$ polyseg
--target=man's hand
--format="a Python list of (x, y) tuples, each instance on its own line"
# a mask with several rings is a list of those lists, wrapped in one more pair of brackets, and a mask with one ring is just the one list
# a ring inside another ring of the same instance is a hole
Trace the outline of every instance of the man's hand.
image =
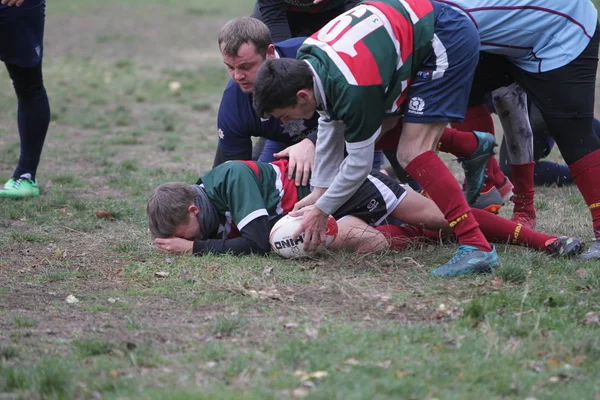
[(303, 213), (303, 218), (301, 226), (298, 229), (293, 235), (293, 240), (296, 240), (299, 235), (304, 231), (304, 250), (310, 252), (316, 251), (319, 245), (325, 243), (328, 217), (328, 215), (315, 206), (310, 209), (310, 210)]
[(157, 247), (162, 250), (170, 253), (185, 254), (192, 254), (193, 250), (193, 241), (181, 238), (156, 238), (154, 242)]
[(303, 208), (315, 204), (318, 199), (324, 194), (327, 189), (325, 188), (314, 188), (312, 192), (307, 196), (295, 204), (292, 212), (290, 212), (290, 215), (295, 217), (304, 214), (297, 211)]
[(288, 179), (292, 178), (294, 171), (296, 172), (295, 179), (295, 184), (298, 186), (302, 185), (304, 186), (308, 184), (310, 173), (314, 167), (315, 144), (309, 139), (305, 139), (300, 142), (285, 149), (273, 155), (277, 158), (289, 157), (288, 172)]
[[(1, 0), (1, 4), (3, 5), (10, 6), (8, 7), (15, 5), (18, 7), (25, 1), (23, 0)], [(317, 0), (319, 1), (321, 0)]]

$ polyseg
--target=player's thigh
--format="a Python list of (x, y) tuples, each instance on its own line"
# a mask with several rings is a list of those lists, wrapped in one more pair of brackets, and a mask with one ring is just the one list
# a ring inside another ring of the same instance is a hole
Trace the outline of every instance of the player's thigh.
[(0, 9), (0, 56), (0, 60), (6, 63), (12, 64), (27, 68), (33, 67), (39, 64), (42, 59), (45, 16), (45, 3), (38, 0), (32, 0), (30, 3), (26, 2), (20, 7), (11, 7)]
[(404, 188), (395, 180), (377, 170), (372, 170), (360, 187), (333, 215), (337, 220), (345, 216), (353, 216), (358, 218), (370, 225), (376, 226), (380, 224), (396, 209), (403, 199), (406, 193)]
[(404, 106), (404, 123), (424, 123), (458, 121), (463, 121), (467, 105), (473, 73), (477, 64), (479, 53), (479, 35), (473, 24), (465, 15), (451, 7), (440, 3), (435, 3), (436, 11), (436, 21), (432, 43), (432, 50), (418, 68), (407, 92), (407, 99)]
[(391, 216), (409, 225), (420, 226), (435, 231), (440, 230), (449, 231), (449, 226), (443, 214), (436, 204), (431, 200), (416, 192), (409, 187), (404, 187), (406, 194), (402, 201), (391, 214)]
[(335, 240), (329, 247), (331, 249), (347, 249), (363, 253), (367, 253), (385, 250), (389, 248), (388, 242), (383, 234), (375, 229), (359, 218), (352, 216), (346, 216), (337, 221), (338, 229), (338, 234)]

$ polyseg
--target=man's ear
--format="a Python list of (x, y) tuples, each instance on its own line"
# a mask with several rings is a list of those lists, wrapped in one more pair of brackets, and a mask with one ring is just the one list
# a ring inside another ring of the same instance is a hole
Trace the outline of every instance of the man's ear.
[(272, 59), (276, 58), (275, 48), (274, 44), (270, 44), (267, 48), (266, 55), (266, 59)]
[(313, 94), (311, 89), (300, 89), (296, 94), (298, 100), (300, 103), (300, 101), (305, 103), (309, 101), (310, 101), (311, 98)]
[(199, 208), (197, 206), (192, 204), (188, 206), (188, 211), (194, 215), (197, 216), (199, 213)]

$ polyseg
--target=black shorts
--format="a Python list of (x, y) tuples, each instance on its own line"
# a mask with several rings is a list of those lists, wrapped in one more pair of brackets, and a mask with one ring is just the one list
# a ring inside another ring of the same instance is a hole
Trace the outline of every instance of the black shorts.
[(332, 214), (335, 219), (339, 220), (347, 216), (354, 216), (373, 226), (379, 225), (395, 210), (406, 195), (405, 189), (401, 186), (397, 180), (393, 179), (377, 170), (372, 170), (371, 172), (355, 194), (334, 213)]

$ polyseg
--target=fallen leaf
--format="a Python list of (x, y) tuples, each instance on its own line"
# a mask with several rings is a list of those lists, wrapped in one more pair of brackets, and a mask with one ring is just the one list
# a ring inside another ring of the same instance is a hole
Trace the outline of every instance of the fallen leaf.
[(386, 314), (388, 314), (392, 312), (395, 308), (393, 305), (388, 305), (390, 306), (387, 306), (384, 312)]
[(153, 274), (156, 276), (161, 278), (165, 278), (169, 276), (169, 272), (167, 271), (157, 271)]
[(215, 361), (210, 361), (205, 364), (205, 366), (208, 368), (213, 368), (217, 366), (219, 364)]
[(271, 275), (274, 268), (269, 266), (263, 269), (262, 274), (264, 276), (269, 276)]
[(285, 324), (284, 323), (284, 328), (294, 328), (299, 326), (299, 324), (294, 322), (289, 322)]
[(556, 368), (561, 366), (562, 364), (563, 363), (559, 360), (555, 358), (550, 358), (547, 362), (548, 366), (552, 368)]
[(585, 317), (584, 323), (587, 325), (599, 325), (600, 327), (600, 317), (598, 313), (594, 312), (588, 312)]
[(392, 363), (392, 361), (390, 360), (384, 360), (386, 361), (375, 363), (374, 365), (378, 367), (386, 369), (390, 367)]
[(575, 365), (581, 365), (585, 361), (586, 357), (585, 355), (576, 355), (573, 360)]
[(503, 278), (499, 277), (500, 276), (496, 276), (492, 279), (491, 284), (494, 289), (499, 289), (504, 286), (504, 282)]
[(120, 357), (124, 357), (124, 352), (118, 349), (111, 349), (111, 352), (116, 356)]
[(306, 335), (312, 340), (314, 340), (318, 338), (319, 330), (311, 327), (306, 327), (305, 330)]
[(243, 284), (243, 288), (247, 290), (251, 289), (250, 288), (250, 285), (246, 282)]
[(113, 379), (118, 379), (120, 376), (120, 372), (118, 370), (114, 370), (114, 369), (110, 371), (110, 374)]
[(116, 303), (117, 301), (117, 299), (113, 298), (109, 298), (106, 300), (110, 303)]
[(281, 296), (277, 289), (273, 288), (271, 289), (260, 290), (259, 289), (258, 294), (261, 299), (281, 300)]
[(349, 358), (344, 361), (344, 364), (351, 365), (360, 365), (360, 362), (354, 358)]
[(66, 299), (66, 302), (70, 304), (80, 303), (79, 302), (79, 301), (74, 295), (70, 294), (69, 294)]
[(63, 250), (59, 248), (56, 248), (53, 255), (54, 255), (54, 258), (59, 259), (61, 259), (63, 256)]
[(584, 278), (588, 276), (588, 273), (586, 269), (582, 267), (578, 268), (577, 268), (575, 272), (575, 275), (581, 278)]
[(113, 220), (114, 219), (113, 215), (109, 212), (102, 210), (98, 210), (96, 211), (95, 212), (96, 218), (101, 219)]
[(528, 363), (528, 368), (533, 371), (539, 373), (544, 371), (544, 364), (540, 361), (532, 361)]
[(408, 376), (410, 374), (406, 371), (404, 370), (397, 370), (396, 372), (396, 376), (400, 378)]
[(179, 91), (181, 87), (181, 83), (178, 81), (172, 81), (170, 82), (169, 83), (169, 90), (173, 93), (175, 93)]
[(292, 396), (294, 398), (303, 398), (309, 395), (310, 391), (308, 388), (301, 387), (294, 390), (293, 389)]

